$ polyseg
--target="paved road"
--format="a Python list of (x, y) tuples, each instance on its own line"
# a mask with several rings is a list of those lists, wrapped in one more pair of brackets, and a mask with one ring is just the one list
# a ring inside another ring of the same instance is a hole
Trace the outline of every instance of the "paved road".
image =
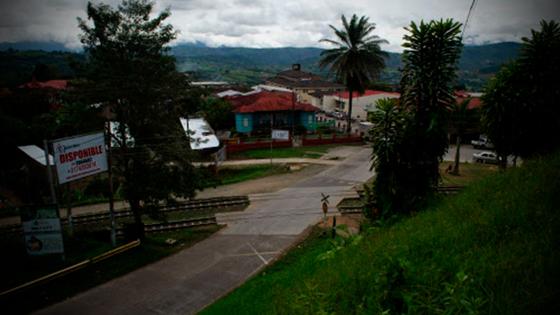
[[(201, 192), (197, 193), (197, 198), (208, 198), (220, 196), (243, 195), (247, 194), (247, 191), (251, 192), (258, 191), (265, 191), (279, 186), (283, 186), (285, 182), (297, 177), (297, 174), (292, 173), (279, 175), (272, 177), (279, 182), (273, 183), (262, 184), (259, 189), (252, 189), (248, 186), (259, 183), (254, 180), (250, 182), (244, 182), (212, 188), (208, 188)], [(340, 164), (341, 160), (330, 160), (328, 157), (344, 158), (347, 151), (353, 149), (350, 145), (349, 147), (333, 148), (334, 153), (330, 154), (324, 159), (298, 158), (280, 158), (271, 160), (275, 164), (307, 164), (319, 166), (331, 166)], [(72, 208), (72, 214), (77, 215), (108, 211), (109, 207), (108, 203), (91, 204)], [(221, 164), (223, 167), (234, 166), (265, 165), (270, 163), (270, 159), (248, 159), (246, 160), (236, 160), (226, 161)], [(19, 216), (0, 218), (0, 225), (9, 225), (22, 223)], [(115, 210), (123, 210), (129, 207), (127, 201), (115, 201)], [(67, 208), (63, 206), (60, 209), (60, 217), (67, 217)], [(213, 163), (199, 163), (205, 165)], [(260, 180), (267, 180), (263, 178)]]
[(372, 149), (365, 147), (354, 147), (354, 152), (338, 165), (331, 167), (320, 173), (274, 193), (251, 195), (252, 205), (244, 212), (221, 214), (218, 218), (219, 222), (229, 225), (218, 233), (186, 250), (92, 289), (60, 303), (37, 312), (41, 314), (188, 314), (195, 313), (241, 284), (293, 244), (307, 227), (319, 221), (321, 217), (320, 206), (320, 192), (330, 194), (331, 206), (347, 195), (355, 195), (352, 189), (354, 185), (364, 182), (373, 175), (369, 170), (369, 157)]

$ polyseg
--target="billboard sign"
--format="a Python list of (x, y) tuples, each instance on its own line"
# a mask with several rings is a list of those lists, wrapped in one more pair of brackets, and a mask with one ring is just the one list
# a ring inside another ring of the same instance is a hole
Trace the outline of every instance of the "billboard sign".
[(105, 135), (101, 132), (98, 133), (56, 140), (53, 143), (54, 155), (59, 184), (61, 184), (109, 170), (108, 169), (105, 142)]
[(289, 131), (287, 130), (277, 130), (273, 129), (272, 132), (272, 139), (279, 140), (289, 140)]
[(29, 206), (20, 208), (21, 217), (24, 235), (25, 246), (29, 255), (58, 254), (64, 252), (61, 224), (58, 214), (58, 209), (56, 205), (45, 205), (43, 206)]

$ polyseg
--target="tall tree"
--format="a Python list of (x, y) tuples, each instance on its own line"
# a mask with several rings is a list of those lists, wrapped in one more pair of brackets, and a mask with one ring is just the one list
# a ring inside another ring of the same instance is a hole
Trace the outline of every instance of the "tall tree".
[(379, 99), (376, 104), (375, 110), (369, 114), (368, 119), (373, 125), (369, 132), (372, 143), (373, 154), (372, 155), (372, 168), (375, 168), (376, 176), (372, 193), (368, 194), (368, 206), (380, 208), (382, 217), (390, 215), (393, 209), (398, 206), (401, 197), (400, 182), (402, 177), (407, 175), (403, 173), (401, 156), (401, 152), (406, 135), (406, 127), (411, 124), (411, 115), (406, 109), (398, 105), (398, 99)]
[[(382, 136), (384, 145), (389, 146), (395, 157), (391, 162), (386, 164), (387, 170), (380, 168), (379, 161), (383, 161), (383, 155), (374, 144), (373, 157), (377, 170), (384, 170), (376, 177), (375, 188), (380, 195), (377, 198), (391, 201), (380, 204), (384, 213), (409, 212), (420, 208), (427, 195), (437, 186), (439, 179), (439, 163), (447, 149), (447, 124), (450, 106), (455, 102), (452, 89), (456, 66), (461, 51), (460, 24), (450, 20), (439, 20), (426, 23), (422, 22), (418, 25), (413, 22), (406, 28), (408, 32), (404, 37), (403, 70), (401, 84), (402, 93), (399, 102), (400, 111), (410, 117), (398, 132)], [(388, 187), (376, 187), (384, 184)], [(384, 174), (389, 174), (388, 180)]]
[(560, 23), (553, 21), (542, 21), (540, 30), (531, 30), (531, 38), (524, 38), (520, 56), (517, 60), (504, 66), (493, 79), (488, 82), (483, 95), (482, 118), (482, 123), (500, 158), (502, 169), (506, 166), (508, 155), (520, 156), (526, 158), (536, 155), (550, 153), (560, 148), (560, 139), (555, 135), (560, 134), (560, 88), (556, 82), (557, 76), (560, 71)]
[(468, 98), (460, 102), (456, 102), (452, 105), (451, 110), (451, 124), (453, 128), (456, 135), (456, 149), (453, 168), (451, 173), (455, 175), (459, 175), (460, 173), (459, 167), (460, 163), (460, 151), (462, 138), (469, 120), (470, 112), (468, 106), (471, 100), (472, 99)]
[(493, 145), (499, 159), (499, 166), (504, 170), (507, 165), (507, 157), (510, 155), (519, 155), (521, 145), (520, 140), (524, 128), (523, 125), (526, 118), (522, 113), (527, 101), (526, 82), (524, 75), (520, 72), (518, 63), (513, 62), (502, 67), (495, 77), (490, 80), (486, 87), (482, 98), (483, 104), (481, 108), (481, 120), (484, 131), (488, 136)]
[(453, 88), (453, 83), (456, 77), (457, 62), (460, 56), (462, 46), (461, 41), (461, 24), (451, 19), (417, 23), (412, 22), (406, 29), (408, 33), (404, 36), (403, 69), (401, 84), (401, 104), (411, 110), (414, 115), (413, 124), (407, 138), (408, 152), (409, 191), (412, 194), (410, 200), (421, 199), (437, 185), (439, 180), (439, 164), (448, 147), (446, 126), (450, 106), (454, 103)]
[(522, 157), (528, 157), (538, 154), (545, 154), (550, 153), (560, 148), (560, 138), (556, 135), (560, 134), (560, 88), (558, 84), (558, 73), (560, 73), (560, 24), (556, 21), (544, 21), (540, 22), (540, 30), (531, 30), (531, 38), (523, 38), (519, 61), (519, 74), (524, 80), (525, 103), (523, 109), (524, 123), (522, 127), (524, 131), (519, 139), (520, 145), (518, 154)]
[[(192, 197), (201, 182), (196, 171), (190, 162), (190, 149), (189, 144), (179, 122), (180, 113), (184, 111), (189, 86), (184, 75), (176, 71), (174, 58), (168, 54), (168, 45), (177, 35), (172, 26), (163, 22), (170, 16), (169, 9), (152, 16), (154, 3), (144, 0), (125, 0), (115, 9), (108, 5), (87, 3), (88, 20), (79, 19), (79, 26), (83, 32), (81, 38), (87, 57), (86, 77), (88, 81), (82, 92), (89, 97), (90, 101), (100, 103), (111, 108), (119, 125), (120, 150), (116, 157), (116, 172), (123, 180), (124, 194), (133, 211), (138, 235), (143, 236), (142, 209), (151, 208), (163, 201), (168, 201), (176, 197)], [(127, 131), (134, 140), (134, 146), (129, 146), (125, 140)]]
[(330, 67), (330, 72), (333, 73), (338, 81), (343, 83), (347, 87), (349, 94), (349, 99), (347, 129), (347, 133), (351, 134), (353, 92), (363, 94), (367, 85), (377, 79), (381, 71), (385, 66), (385, 58), (389, 55), (381, 50), (380, 45), (388, 42), (371, 33), (375, 30), (375, 23), (370, 23), (368, 18), (364, 16), (360, 18), (354, 13), (349, 23), (343, 14), (341, 19), (344, 28), (338, 29), (330, 24), (330, 27), (334, 32), (337, 38), (336, 40), (326, 39), (322, 39), (321, 42), (325, 42), (335, 45), (336, 48), (326, 50), (321, 53), (321, 59), (319, 64), (321, 68)]

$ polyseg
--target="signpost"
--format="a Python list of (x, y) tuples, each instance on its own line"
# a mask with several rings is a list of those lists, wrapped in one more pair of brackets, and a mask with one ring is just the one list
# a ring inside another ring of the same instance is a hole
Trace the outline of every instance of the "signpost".
[(53, 141), (54, 156), (58, 179), (58, 183), (61, 184), (99, 173), (107, 171), (108, 167), (105, 144), (105, 135), (101, 132), (82, 136), (78, 136), (70, 138), (60, 139)]
[(273, 129), (272, 132), (272, 139), (281, 140), (289, 140), (289, 131), (287, 130), (278, 130)]
[(323, 217), (325, 228), (327, 225), (327, 220), (328, 204), (329, 204), (328, 197), (329, 199), (330, 195), (324, 195), (322, 192), (321, 194), (322, 198), (321, 199), (322, 204), (322, 208), (324, 215), (324, 217)]
[(30, 206), (20, 208), (21, 219), (24, 233), (25, 246), (29, 255), (60, 254), (64, 254), (64, 248), (63, 243), (62, 232), (57, 206), (53, 204), (54, 205)]
[(273, 141), (276, 140), (289, 140), (289, 132), (288, 130), (284, 130), (272, 129), (273, 126), (272, 121), (272, 115), (271, 117), (271, 133), (270, 152), (271, 157), (270, 159), (270, 163), (272, 166), (272, 153)]

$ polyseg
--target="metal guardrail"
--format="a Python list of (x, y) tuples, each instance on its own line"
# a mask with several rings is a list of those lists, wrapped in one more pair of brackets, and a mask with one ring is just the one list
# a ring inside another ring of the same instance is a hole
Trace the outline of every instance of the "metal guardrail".
[(121, 253), (136, 247), (140, 245), (140, 240), (136, 240), (131, 242), (94, 257), (65, 268), (55, 272), (47, 275), (28, 282), (8, 290), (0, 292), (0, 297), (4, 297), (10, 294), (27, 289), (34, 286), (48, 282), (76, 271)]
[[(166, 205), (158, 207), (158, 211), (163, 212), (185, 211), (219, 207), (224, 207), (240, 205), (245, 205), (250, 203), (248, 196), (232, 196), (230, 197), (219, 197), (202, 199), (198, 199), (181, 202), (171, 205)], [(108, 220), (110, 219), (110, 214), (107, 210), (103, 212), (79, 215), (73, 216), (72, 221), (73, 225), (78, 225), (101, 221)], [(0, 234), (22, 233), (22, 228), (21, 224), (15, 224), (13, 225), (7, 225), (0, 227)], [(133, 212), (126, 208), (125, 210), (115, 211), (115, 218), (121, 218), (133, 216)], [(61, 218), (61, 223), (66, 224), (68, 223), (66, 218)]]
[[(166, 222), (162, 223), (158, 223), (148, 224), (144, 225), (144, 231), (147, 233), (161, 232), (179, 229), (201, 226), (211, 225), (218, 224), (214, 215), (209, 217), (205, 217), (189, 219), (173, 221)], [(123, 236), (125, 232), (125, 228), (117, 228), (117, 236)]]

